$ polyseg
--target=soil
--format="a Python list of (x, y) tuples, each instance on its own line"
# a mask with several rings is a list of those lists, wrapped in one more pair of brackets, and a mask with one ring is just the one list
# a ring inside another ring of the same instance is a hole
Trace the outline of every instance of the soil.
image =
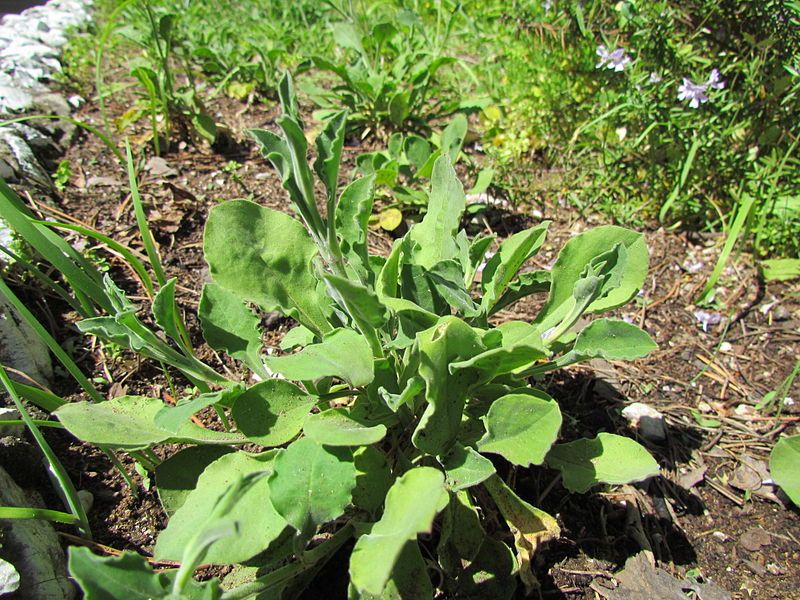
[[(615, 312), (647, 330), (660, 347), (649, 358), (631, 363), (595, 362), (555, 374), (543, 383), (568, 414), (561, 437), (566, 440), (607, 430), (638, 438), (652, 451), (663, 468), (662, 476), (649, 482), (569, 495), (548, 469), (520, 469), (507, 473), (525, 499), (557, 516), (563, 536), (539, 552), (535, 569), (546, 598), (594, 598), (631, 555), (650, 549), (661, 567), (681, 578), (688, 573), (716, 583), (737, 598), (797, 598), (800, 582), (800, 512), (759, 476), (752, 485), (745, 480), (765, 462), (778, 435), (799, 433), (800, 403), (760, 412), (754, 406), (789, 374), (800, 350), (800, 285), (762, 282), (748, 255), (738, 256), (724, 273), (717, 298), (721, 315), (734, 315), (704, 331), (696, 317), (693, 302), (710, 273), (719, 250), (719, 239), (653, 227), (645, 232), (651, 257), (646, 287), (636, 301)], [(140, 186), (168, 277), (178, 277), (179, 304), (187, 316), (192, 338), (202, 357), (215, 367), (235, 370), (204, 345), (194, 315), (207, 272), (202, 253), (202, 231), (209, 209), (219, 202), (242, 196), (280, 210), (291, 211), (278, 177), (244, 132), (249, 127), (275, 128), (276, 106), (219, 98), (211, 104), (215, 118), (231, 130), (225, 141), (210, 149), (190, 140), (175, 144), (162, 161), (142, 163)], [(135, 496), (102, 452), (52, 430), (47, 434), (78, 488), (88, 490), (95, 496), (90, 515), (95, 542), (82, 542), (64, 532), (65, 543), (88, 543), (98, 552), (115, 553), (127, 549), (151, 556), (156, 535), (167, 521), (152, 487)], [(55, 203), (29, 198), (42, 214), (91, 226), (142, 253), (123, 170), (95, 137), (81, 135), (66, 155), (74, 174), (69, 184)], [(174, 392), (159, 366), (141, 360), (128, 351), (105, 347), (82, 337), (73, 326), (75, 318), (56, 298), (46, 298), (28, 283), (18, 282), (17, 288), (65, 346), (72, 347), (81, 367), (98, 380), (101, 391), (111, 397), (126, 393), (172, 399)], [(602, 216), (578, 213), (554, 197), (547, 204), (493, 209), (469, 224), (472, 233), (489, 229), (503, 236), (545, 219), (552, 219), (547, 243), (533, 263), (540, 269), (548, 266), (569, 236), (605, 222)], [(622, 407), (642, 401), (664, 414), (668, 435), (662, 443), (648, 442), (621, 415)], [(135, 302), (147, 303), (134, 277), (115, 256), (97, 248), (96, 255)], [(292, 321), (275, 315), (264, 315), (265, 345), (275, 346)], [(499, 317), (533, 318), (537, 305), (527, 301)], [(393, 235), (374, 229), (371, 242), (376, 249), (388, 250)], [(53, 387), (65, 397), (78, 399), (78, 390), (64, 376)], [(96, 109), (87, 103), (76, 117), (97, 126), (102, 122)], [(356, 155), (368, 149), (351, 141), (346, 150), (349, 170)], [(126, 130), (140, 152), (146, 129)], [(121, 116), (128, 106), (110, 102), (110, 116)], [(329, 587), (306, 597), (342, 597)], [(59, 502), (45, 482), (41, 487), (53, 507)], [(800, 401), (800, 387), (796, 381), (788, 395)], [(176, 373), (170, 373), (179, 393), (184, 384)], [(120, 454), (130, 474), (135, 466)], [(140, 488), (149, 483), (133, 475)], [(710, 426), (703, 418), (716, 420), (719, 426)]]

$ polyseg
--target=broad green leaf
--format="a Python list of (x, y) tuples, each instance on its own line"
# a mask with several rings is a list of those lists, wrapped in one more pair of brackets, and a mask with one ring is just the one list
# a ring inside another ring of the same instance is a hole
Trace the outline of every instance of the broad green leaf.
[(352, 494), (353, 505), (360, 509), (373, 513), (383, 506), (386, 495), (392, 484), (393, 479), (384, 454), (373, 446), (366, 446), (355, 450), (354, 455), (354, 463), (357, 471), (356, 484)]
[(467, 193), (470, 195), (478, 195), (484, 193), (488, 188), (490, 186), (495, 174), (495, 170), (491, 168), (483, 168), (478, 174), (474, 185)]
[(465, 206), (465, 197), (462, 185), (458, 179), (449, 158), (442, 156), (436, 160), (431, 179), (432, 184), (428, 209), (422, 221), (411, 228), (408, 234), (409, 239), (416, 244), (413, 254), (413, 263), (429, 269), (439, 261), (457, 258), (457, 250), (455, 238)]
[(348, 597), (352, 600), (402, 600), (415, 599), (424, 600), (433, 598), (433, 590), (426, 562), (423, 557), (417, 542), (414, 540), (406, 542), (395, 564), (390, 577), (383, 591), (378, 594), (358, 593), (351, 582)]
[[(333, 201), (336, 194), (338, 177), (345, 132), (346, 111), (340, 111), (332, 116), (321, 133), (317, 137), (315, 141), (317, 156), (313, 165), (315, 172), (324, 185), (329, 199), (329, 207), (334, 208)], [(329, 214), (334, 215), (333, 209)]]
[(217, 392), (211, 392), (199, 395), (192, 399), (181, 401), (175, 406), (163, 406), (156, 415), (154, 421), (157, 426), (172, 433), (177, 433), (193, 415), (209, 406), (220, 404), (230, 407), (233, 403), (244, 391), (244, 387), (241, 383)]
[(408, 92), (404, 91), (400, 91), (392, 96), (388, 106), (389, 116), (392, 123), (397, 126), (402, 126), (405, 121), (408, 117), (410, 112), (410, 97)]
[(327, 304), (317, 290), (317, 283), (311, 263), (317, 253), (317, 248), (303, 226), (290, 216), (258, 205), (246, 200), (233, 200), (214, 207), (209, 215), (204, 234), (204, 251), (212, 277), (217, 284), (268, 311), (279, 310), (320, 334), (332, 329), (326, 318)]
[(233, 407), (232, 414), (239, 430), (251, 441), (266, 447), (280, 446), (294, 439), (300, 432), (316, 399), (289, 382), (277, 379), (271, 379), (256, 384), (238, 397)]
[(450, 370), (454, 372), (473, 369), (485, 373), (484, 380), (488, 380), (498, 375), (512, 372), (549, 356), (550, 352), (544, 347), (538, 328), (521, 321), (509, 321), (490, 331), (502, 334), (501, 344), (497, 347), (488, 349), (466, 360), (452, 363)]
[(468, 125), (466, 116), (462, 113), (458, 113), (442, 132), (441, 137), (441, 150), (449, 156), (451, 164), (455, 164), (457, 160), (467, 134)]
[(457, 443), (450, 452), (440, 458), (440, 462), (445, 470), (445, 481), (448, 489), (455, 492), (479, 484), (495, 473), (495, 469), (491, 461), (484, 457), (471, 447), (466, 447)]
[(296, 203), (302, 201), (302, 193), (297, 186), (292, 176), (293, 172), (291, 154), (287, 142), (269, 130), (251, 129), (247, 132), (253, 136), (262, 149), (263, 153), (270, 161), (281, 176), (282, 185), (288, 192), (294, 203), (294, 207), (302, 218), (306, 219), (310, 217), (302, 206)]
[[(174, 579), (177, 574), (177, 569), (155, 572), (145, 558), (131, 551), (124, 551), (120, 556), (95, 556), (87, 547), (71, 546), (69, 550), (69, 575), (78, 582), (86, 600), (117, 600), (121, 598), (128, 600), (176, 600), (171, 594)], [(191, 580), (183, 591), (180, 600), (217, 600), (222, 594), (217, 578), (202, 583)]]
[(556, 440), (562, 423), (562, 417), (557, 403), (547, 394), (538, 390), (532, 390), (536, 394), (512, 394), (501, 397), (493, 403), (484, 419), (486, 434), (478, 443), (478, 448), (481, 452), (498, 453), (514, 464), (527, 467), (542, 464), (548, 451)]
[(516, 575), (517, 565), (512, 551), (507, 545), (486, 535), (481, 525), (479, 515), (467, 493), (463, 491), (451, 496), (450, 503), (444, 513), (439, 543), (437, 549), (439, 560), (447, 576), (445, 588), (452, 597), (475, 598), (510, 599), (516, 589)]
[(177, 306), (175, 300), (175, 287), (177, 280), (176, 278), (171, 278), (160, 289), (153, 299), (152, 310), (156, 323), (170, 338), (180, 343), (181, 339), (178, 327), (178, 320), (181, 318), (177, 311)]
[(297, 353), (285, 356), (267, 358), (266, 362), (269, 368), (293, 380), (316, 380), (323, 377), (338, 377), (355, 387), (365, 385), (371, 382), (374, 376), (373, 357), (369, 344), (363, 336), (350, 329), (337, 329), (324, 336), (322, 343), (308, 345)]
[(157, 489), (160, 501), (166, 513), (170, 516), (184, 503), (190, 492), (196, 488), (198, 479), (206, 467), (225, 454), (233, 452), (232, 448), (224, 446), (215, 446), (203, 445), (185, 448), (159, 464), (155, 470)]
[(357, 324), (364, 324), (368, 327), (378, 329), (389, 320), (389, 310), (383, 305), (375, 294), (372, 288), (335, 275), (326, 274), (323, 279), (335, 290), (345, 304), (344, 308)]
[(627, 251), (627, 262), (625, 272), (617, 288), (604, 297), (594, 301), (587, 308), (588, 312), (602, 312), (621, 306), (630, 300), (642, 286), (648, 265), (648, 254), (643, 235), (617, 226), (601, 226), (575, 236), (564, 245), (551, 271), (551, 285), (548, 300), (535, 321), (542, 332), (558, 324), (567, 314), (575, 286), (587, 265), (596, 257), (611, 250), (616, 244), (623, 244)]
[(800, 277), (800, 259), (796, 258), (778, 258), (761, 261), (759, 266), (765, 280), (768, 281), (787, 281), (795, 278)]
[(352, 181), (342, 192), (336, 207), (335, 217), (336, 229), (338, 233), (342, 252), (346, 258), (350, 267), (356, 268), (365, 284), (368, 280), (369, 267), (367, 241), (369, 217), (372, 211), (375, 189), (375, 174)]
[(262, 345), (261, 341), (260, 318), (250, 310), (239, 296), (216, 284), (206, 283), (203, 287), (198, 310), (198, 314), (204, 338), (213, 349), (225, 352), (232, 357), (242, 361), (262, 377), (266, 375), (260, 355)]
[(298, 533), (305, 542), (312, 537), (319, 526), (340, 517), (351, 502), (357, 474), (352, 454), (347, 448), (326, 448), (310, 438), (301, 438), (279, 453), (274, 462), (273, 472), (269, 479), (272, 506)]
[[(466, 287), (470, 288), (472, 285), (479, 267), (482, 263), (486, 254), (496, 239), (496, 235), (477, 236), (470, 241), (466, 239), (466, 234), (464, 234), (463, 241), (464, 248), (460, 258), (465, 275), (464, 282)], [(458, 233), (460, 237), (463, 231)]]
[(336, 44), (344, 48), (355, 50), (358, 54), (363, 55), (365, 51), (361, 40), (361, 36), (354, 25), (348, 22), (337, 22), (331, 24), (331, 28), (334, 40)]
[(213, 144), (217, 136), (217, 126), (212, 116), (205, 113), (196, 113), (192, 115), (191, 120), (194, 127), (198, 134), (211, 144)]
[(305, 435), (320, 444), (328, 446), (366, 446), (379, 442), (386, 434), (386, 427), (381, 424), (373, 426), (365, 425), (352, 417), (349, 410), (344, 408), (332, 408), (310, 416), (306, 421), (303, 427)]
[(283, 337), (279, 345), (280, 349), (285, 351), (289, 351), (297, 347), (302, 347), (314, 343), (315, 339), (315, 333), (302, 325), (298, 325), (287, 332)]
[(544, 242), (550, 222), (546, 221), (537, 226), (517, 233), (506, 239), (500, 246), (499, 250), (487, 263), (482, 273), (481, 284), (483, 291), (481, 306), (485, 314), (490, 314), (491, 310), (505, 291), (522, 266), (530, 257), (536, 253)]
[(775, 483), (779, 485), (796, 506), (800, 506), (800, 435), (779, 438), (771, 453), (769, 463), (770, 472)]
[(554, 445), (546, 457), (546, 464), (561, 471), (564, 485), (570, 491), (582, 493), (597, 483), (622, 484), (640, 481), (659, 474), (658, 464), (646, 449), (632, 439), (608, 433), (600, 433), (593, 439), (581, 439), (568, 443)]
[(77, 402), (65, 404), (54, 413), (68, 430), (78, 439), (97, 445), (128, 450), (137, 450), (168, 441), (225, 444), (242, 443), (244, 439), (240, 434), (219, 432), (206, 429), (187, 421), (177, 432), (171, 432), (156, 425), (156, 416), (165, 405), (158, 399), (136, 396), (122, 396), (102, 403)]
[(439, 542), (437, 548), (440, 563), (446, 573), (452, 577), (456, 577), (465, 563), (469, 563), (476, 557), (485, 538), (486, 534), (480, 522), (480, 517), (468, 493), (462, 490), (455, 493), (451, 493), (448, 506), (443, 510)]
[(460, 263), (455, 260), (446, 260), (438, 263), (431, 268), (425, 271), (425, 276), (432, 285), (433, 289), (453, 308), (460, 314), (469, 317), (478, 315), (478, 308), (464, 284), (464, 274)]
[(533, 294), (548, 292), (550, 287), (551, 276), (549, 271), (539, 270), (530, 272), (520, 273), (516, 279), (510, 283), (508, 287), (503, 294), (497, 301), (490, 312), (490, 316), (495, 313), (509, 306), (520, 299)]
[(646, 332), (636, 326), (621, 320), (603, 318), (592, 322), (580, 332), (569, 354), (574, 355), (580, 360), (599, 357), (609, 360), (634, 360), (645, 356), (658, 347)]
[[(419, 533), (430, 531), (434, 518), (447, 500), (447, 493), (444, 486), (444, 477), (440, 471), (430, 467), (417, 467), (408, 471), (393, 484), (387, 495), (384, 511), (380, 520), (374, 524), (369, 534), (363, 535), (357, 540), (350, 559), (350, 575), (352, 584), (360, 594), (372, 594), (377, 595), (382, 593), (407, 542), (414, 540)], [(413, 511), (408, 510), (413, 506)]]
[(416, 343), (420, 359), (419, 374), (426, 383), (425, 398), (428, 404), (412, 436), (413, 445), (431, 455), (440, 455), (449, 451), (456, 439), (460, 425), (469, 387), (478, 381), (479, 374), (471, 370), (464, 370), (451, 374), (449, 364), (471, 358), (484, 350), (477, 333), (467, 324), (455, 317), (443, 317), (437, 325), (418, 334)]
[[(211, 514), (230, 486), (236, 484), (242, 477), (257, 473), (270, 472), (274, 467), (271, 455), (262, 458), (254, 457), (240, 451), (222, 456), (207, 467), (199, 477), (195, 489), (191, 491), (181, 507), (174, 513), (165, 530), (160, 533), (155, 548), (155, 556), (160, 560), (181, 560), (186, 546), (195, 538), (204, 516)], [(207, 551), (203, 561), (214, 564), (233, 564), (243, 562), (266, 550), (272, 542), (278, 539), (287, 526), (286, 522), (272, 507), (270, 500), (271, 491), (265, 476), (250, 485), (236, 500), (225, 517), (238, 525), (238, 531), (233, 535), (218, 540)]]
[(547, 513), (529, 504), (517, 496), (498, 476), (494, 475), (483, 483), (512, 532), (519, 564), (519, 574), (529, 596), (539, 584), (532, 572), (532, 561), (534, 555), (540, 544), (560, 537), (560, 528), (554, 518)]
[(414, 169), (419, 170), (427, 161), (431, 154), (432, 150), (429, 142), (420, 136), (414, 135), (410, 135), (403, 141), (403, 149), (407, 159)]

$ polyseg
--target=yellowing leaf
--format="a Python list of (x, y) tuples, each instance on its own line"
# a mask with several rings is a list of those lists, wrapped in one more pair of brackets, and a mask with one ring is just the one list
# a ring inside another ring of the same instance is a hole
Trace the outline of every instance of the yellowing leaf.
[(398, 209), (394, 208), (388, 208), (380, 212), (378, 222), (381, 228), (387, 231), (393, 231), (399, 227), (403, 220), (402, 212)]

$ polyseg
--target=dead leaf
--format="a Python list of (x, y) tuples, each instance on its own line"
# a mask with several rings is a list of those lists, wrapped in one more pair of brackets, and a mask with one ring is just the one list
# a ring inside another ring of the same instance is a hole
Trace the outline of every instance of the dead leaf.
[(701, 482), (704, 481), (707, 470), (707, 466), (702, 466), (691, 470), (686, 473), (679, 476), (677, 482), (679, 486), (687, 490), (689, 490)]
[(747, 530), (740, 536), (739, 543), (743, 548), (751, 552), (755, 552), (759, 550), (763, 547), (771, 544), (771, 537), (769, 533), (759, 527), (755, 527)]
[(170, 182), (164, 182), (164, 186), (171, 190), (173, 195), (173, 199), (177, 201), (183, 200), (187, 200), (193, 202), (197, 202), (196, 196), (190, 192), (175, 185)]
[(158, 177), (168, 177), (177, 175), (177, 171), (170, 166), (164, 158), (155, 156), (150, 158), (145, 165), (145, 169), (152, 175)]
[(526, 589), (527, 596), (535, 590), (541, 586), (532, 571), (532, 559), (537, 549), (542, 543), (558, 538), (560, 534), (560, 528), (554, 518), (547, 513), (536, 508), (519, 498), (498, 476), (494, 475), (484, 482), (484, 486), (491, 496), (513, 535), (519, 566), (519, 574)]
[(755, 459), (747, 455), (744, 455), (739, 458), (739, 462), (730, 479), (729, 483), (740, 490), (750, 491), (754, 491), (762, 487), (765, 481), (770, 479), (768, 468), (765, 461)]
[(98, 176), (92, 176), (86, 183), (86, 187), (90, 188), (93, 187), (104, 187), (117, 186), (121, 185), (120, 181), (114, 177)]
[(654, 566), (649, 560), (646, 552), (641, 552), (627, 560), (623, 570), (615, 574), (618, 585), (616, 589), (611, 590), (593, 582), (590, 587), (607, 600), (686, 600), (687, 596), (686, 592), (692, 591), (699, 600), (731, 600), (731, 596), (712, 582), (699, 583), (685, 579), (681, 580), (674, 577), (665, 571)]

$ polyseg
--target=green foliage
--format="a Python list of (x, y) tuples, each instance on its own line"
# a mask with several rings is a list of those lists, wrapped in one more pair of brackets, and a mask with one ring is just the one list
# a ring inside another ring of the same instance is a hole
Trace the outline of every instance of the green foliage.
[(350, 113), (349, 123), (364, 136), (393, 129), (427, 129), (429, 120), (455, 112), (460, 106), (452, 93), (447, 98), (440, 83), (443, 69), (461, 61), (448, 55), (448, 43), (459, 7), (447, 8), (444, 2), (438, 4), (436, 27), (431, 27), (421, 15), (409, 9), (377, 3), (354, 10), (352, 3), (330, 0), (330, 4), (342, 20), (331, 22), (333, 38), (341, 53), (337, 56), (313, 56), (314, 67), (335, 76), (337, 82), (329, 89), (308, 84), (306, 90), (322, 109), (322, 115), (345, 106)]
[[(495, 104), (484, 111), (485, 145), (513, 199), (533, 194), (541, 200), (566, 196), (583, 208), (593, 203), (623, 222), (638, 223), (650, 216), (668, 223), (728, 232), (746, 196), (755, 199), (741, 237), (761, 254), (797, 255), (800, 183), (795, 170), (798, 123), (800, 16), (797, 3), (694, 0), (679, 3), (627, 0), (615, 3), (554, 3), (547, 11), (541, 4), (521, 9), (514, 21), (497, 18), (498, 7), (467, 3), (464, 10), (494, 50), (496, 60), (484, 64), (482, 76), (489, 84)], [(694, 106), (678, 95), (687, 80), (704, 90)], [(600, 46), (626, 54), (630, 61), (617, 63), (603, 62)], [(527, 168), (534, 161), (544, 172)]]
[[(620, 306), (634, 296), (644, 281), (648, 258), (642, 235), (609, 225), (574, 237), (565, 245), (549, 276), (528, 277), (521, 271), (545, 241), (547, 222), (506, 239), (486, 266), (480, 286), (472, 283), (492, 241), (471, 242), (459, 228), (467, 202), (451, 162), (461, 142), (448, 142), (432, 162), (425, 214), (395, 245), (387, 259), (368, 255), (367, 216), (374, 191), (374, 172), (339, 191), (339, 164), (346, 125), (342, 114), (330, 120), (315, 142), (317, 159), (311, 166), (289, 76), (279, 86), (284, 113), (277, 121), (283, 135), (258, 130), (252, 133), (279, 172), (300, 220), (247, 201), (229, 201), (211, 209), (203, 244), (213, 281), (206, 285), (200, 307), (202, 329), (212, 347), (229, 353), (265, 380), (248, 387), (229, 381), (171, 347), (181, 335), (170, 326), (175, 312), (170, 281), (160, 289), (154, 311), (169, 343), (142, 325), (123, 293), (106, 279), (105, 286), (115, 313), (83, 321), (81, 327), (178, 366), (205, 389), (172, 407), (155, 398), (123, 397), (97, 404), (71, 403), (55, 412), (67, 429), (84, 441), (133, 451), (176, 442), (191, 444), (155, 469), (160, 498), (171, 518), (155, 545), (157, 558), (182, 561), (178, 573), (156, 578), (131, 559), (129, 571), (181, 598), (195, 592), (190, 573), (202, 561), (223, 564), (248, 563), (261, 569), (253, 580), (221, 594), (228, 599), (300, 589), (349, 538), (356, 538), (350, 557), (351, 594), (355, 597), (434, 596), (418, 536), (443, 523), (434, 559), (446, 575), (442, 593), (491, 591), (501, 597), (513, 595), (517, 575), (529, 591), (537, 584), (529, 566), (538, 546), (559, 534), (556, 519), (518, 497), (497, 474), (510, 465), (547, 465), (562, 471), (566, 487), (583, 492), (595, 484), (637, 481), (658, 473), (656, 462), (633, 440), (601, 433), (597, 438), (557, 444), (562, 417), (558, 403), (535, 385), (530, 376), (593, 357), (637, 358), (655, 347), (645, 332), (625, 323), (601, 318), (578, 330), (581, 318)], [(278, 311), (300, 322), (278, 355), (261, 356), (259, 321), (247, 304)], [(507, 306), (533, 292), (549, 295), (534, 323), (512, 321), (494, 328), (488, 320), (498, 306)], [(485, 534), (477, 508), (492, 510), (492, 504), (514, 536), (514, 549)], [(190, 420), (194, 412), (214, 406), (227, 431), (203, 429)], [(313, 173), (322, 181), (322, 203), (316, 198)], [(82, 578), (86, 591), (95, 584)]]
[(769, 464), (771, 473), (774, 480), (796, 505), (800, 506), (800, 435), (780, 438), (771, 452)]

